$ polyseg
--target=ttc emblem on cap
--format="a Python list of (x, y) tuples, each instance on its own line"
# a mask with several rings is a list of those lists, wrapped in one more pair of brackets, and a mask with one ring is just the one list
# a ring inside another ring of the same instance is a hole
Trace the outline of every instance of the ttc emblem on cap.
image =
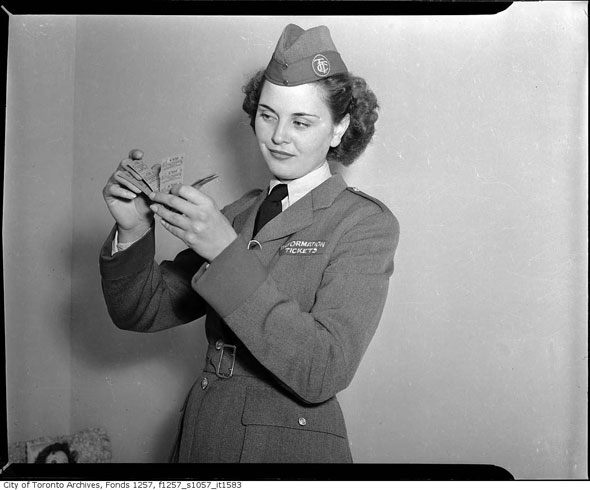
[(327, 76), (330, 72), (330, 65), (329, 61), (325, 56), (321, 54), (317, 54), (312, 61), (312, 68), (315, 74), (319, 77), (323, 77)]

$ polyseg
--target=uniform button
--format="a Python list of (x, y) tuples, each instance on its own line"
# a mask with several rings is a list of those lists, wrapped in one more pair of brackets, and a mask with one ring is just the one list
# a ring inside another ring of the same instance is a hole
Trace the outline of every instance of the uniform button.
[(204, 391), (207, 388), (208, 384), (208, 379), (205, 377), (204, 377), (201, 382), (201, 387)]
[(308, 423), (307, 422), (305, 418), (304, 417), (300, 417), (298, 420), (299, 425), (304, 426)]
[(287, 69), (289, 65), (286, 63), (282, 65), (282, 69), (285, 70)]
[(289, 84), (289, 81), (287, 80), (283, 80), (283, 84), (286, 86), (290, 85)]
[(220, 350), (223, 346), (224, 344), (222, 340), (217, 340), (215, 346), (216, 350)]
[(352, 187), (351, 189), (356, 192), (357, 192), (360, 190), (356, 187)]

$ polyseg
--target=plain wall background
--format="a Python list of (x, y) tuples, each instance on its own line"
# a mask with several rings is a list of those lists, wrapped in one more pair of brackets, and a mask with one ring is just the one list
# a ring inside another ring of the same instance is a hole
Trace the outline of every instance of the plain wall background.
[[(6, 323), (9, 438), (13, 441), (103, 425), (112, 437), (114, 462), (165, 462), (184, 397), (201, 368), (205, 354), (203, 320), (153, 335), (117, 331), (108, 317), (99, 286), (98, 251), (113, 223), (100, 194), (110, 173), (131, 148), (141, 147), (149, 161), (184, 152), (187, 182), (215, 171), (222, 177), (205, 188), (221, 207), (252, 188), (266, 186), (268, 177), (242, 107), (241, 87), (253, 71), (266, 65), (284, 25), (291, 21), (305, 28), (326, 23), (350, 70), (366, 79), (379, 98), (382, 109), (374, 142), (354, 166), (339, 170), (349, 182), (385, 202), (399, 218), (402, 233), (387, 305), (378, 331), (351, 386), (340, 395), (356, 462), (386, 463), (491, 463), (507, 468), (516, 478), (578, 478), (587, 476), (587, 311), (587, 19), (584, 3), (513, 4), (506, 12), (490, 17), (96, 17), (12, 16), (10, 31), (3, 245)], [(184, 246), (158, 226), (158, 260), (170, 257)]]
[(73, 145), (75, 19), (42, 17), (34, 20), (17, 19), (13, 17), (10, 21), (9, 71), (7, 81), (6, 131), (3, 218), (4, 302), (5, 317), (7, 396), (10, 440), (16, 440), (36, 435), (67, 433), (70, 423), (72, 370), (70, 364), (70, 342), (72, 262), (71, 258), (73, 209), (72, 193)]

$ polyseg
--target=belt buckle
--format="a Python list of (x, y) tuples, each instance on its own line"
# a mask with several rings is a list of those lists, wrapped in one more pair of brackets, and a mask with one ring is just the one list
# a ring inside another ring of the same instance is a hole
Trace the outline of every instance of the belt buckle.
[[(220, 357), (216, 367), (216, 375), (221, 378), (230, 378), (233, 374), (235, 362), (236, 346), (229, 344), (223, 344), (221, 347)], [(229, 372), (223, 373), (220, 371), (225, 347), (232, 351), (231, 354), (232, 355), (231, 366), (229, 369)]]

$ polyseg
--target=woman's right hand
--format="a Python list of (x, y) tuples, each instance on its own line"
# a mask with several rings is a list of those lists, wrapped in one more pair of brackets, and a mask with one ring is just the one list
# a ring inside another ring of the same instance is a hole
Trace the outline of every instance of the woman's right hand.
[(109, 178), (103, 190), (103, 197), (111, 214), (117, 223), (119, 232), (119, 242), (132, 242), (142, 237), (149, 228), (153, 220), (153, 212), (150, 210), (146, 196), (142, 194), (141, 190), (121, 177), (120, 173), (125, 170), (122, 163), (132, 160), (140, 160), (143, 156), (142, 150), (132, 150), (129, 154), (129, 158), (122, 161), (118, 166), (116, 170)]

